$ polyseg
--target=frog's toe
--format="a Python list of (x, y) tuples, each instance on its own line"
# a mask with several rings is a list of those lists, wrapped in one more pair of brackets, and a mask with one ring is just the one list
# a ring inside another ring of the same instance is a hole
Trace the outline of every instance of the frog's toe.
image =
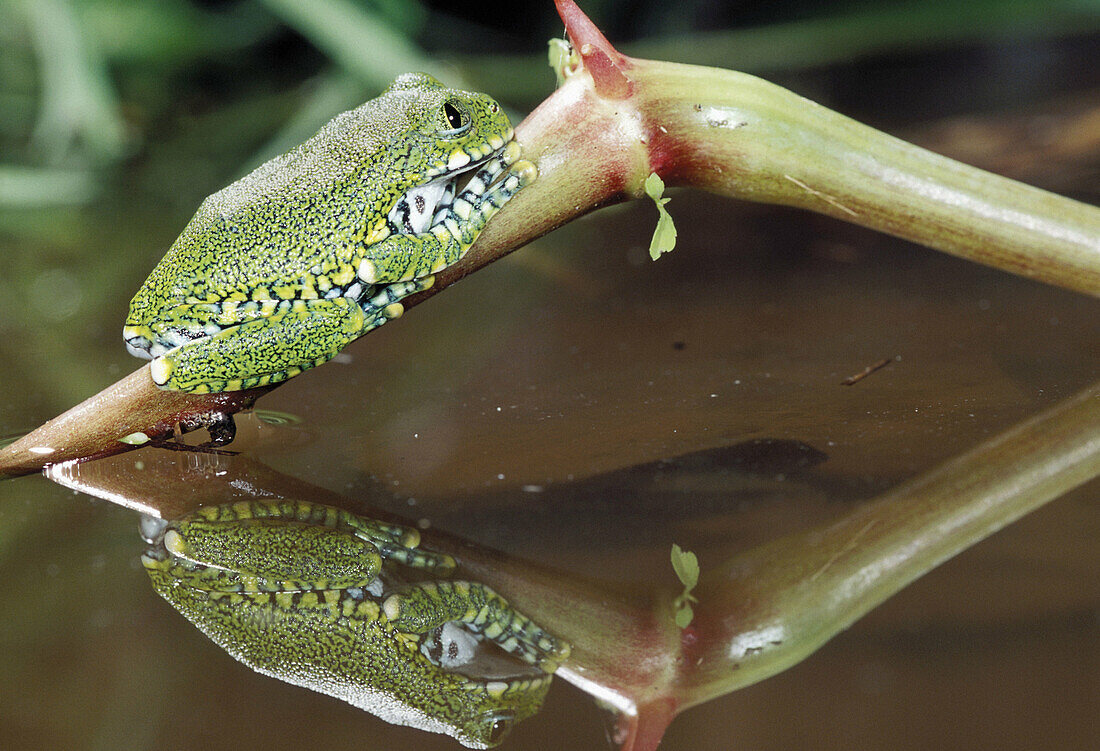
[(551, 674), (555, 672), (560, 665), (568, 659), (571, 653), (571, 647), (569, 643), (546, 634), (539, 640), (538, 647), (541, 653), (538, 666), (543, 671)]
[(510, 139), (504, 146), (500, 153), (500, 161), (506, 166), (511, 165), (519, 160), (522, 153), (522, 148), (518, 142)]
[(512, 165), (509, 175), (514, 175), (518, 179), (519, 187), (523, 187), (535, 181), (538, 176), (538, 170), (535, 164), (527, 160), (521, 160)]
[(174, 363), (167, 357), (163, 355), (153, 359), (150, 367), (150, 371), (152, 379), (157, 386), (163, 389), (168, 387), (167, 385), (175, 369)]
[(152, 359), (153, 355), (151, 351), (153, 343), (148, 333), (144, 328), (136, 326), (126, 326), (123, 330), (123, 336), (127, 350), (132, 355), (144, 359)]
[(567, 660), (571, 653), (571, 645), (567, 642), (551, 635), (543, 631), (537, 641), (537, 646), (540, 652), (544, 655), (544, 659), (548, 659), (559, 663)]

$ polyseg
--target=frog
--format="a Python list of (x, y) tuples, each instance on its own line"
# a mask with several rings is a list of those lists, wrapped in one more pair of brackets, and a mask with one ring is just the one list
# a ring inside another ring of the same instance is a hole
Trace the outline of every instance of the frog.
[[(499, 104), (486, 94), (448, 88), (427, 74), (411, 73), (399, 76), (378, 97), (333, 119), (310, 139), (207, 198), (131, 300), (122, 335), (129, 353), (150, 360), (151, 379), (161, 389), (197, 393), (231, 392), (279, 383), (333, 358), (350, 342), (404, 313), (404, 299), (432, 287), (437, 273), (462, 258), (496, 212), (538, 176), (534, 163), (524, 159), (509, 119)], [(457, 181), (473, 174), (459, 193)]]
[(571, 646), (532, 621), (485, 584), (451, 578), (457, 564), (451, 556), (421, 547), (417, 529), (360, 516), (339, 508), (298, 500), (256, 499), (203, 507), (176, 520), (145, 518), (142, 531), (149, 545), (141, 559), (156, 592), (228, 653), (257, 672), (343, 700), (393, 723), (450, 735), (468, 748), (488, 748), (499, 744), (516, 723), (538, 712), (556, 669), (570, 654)]

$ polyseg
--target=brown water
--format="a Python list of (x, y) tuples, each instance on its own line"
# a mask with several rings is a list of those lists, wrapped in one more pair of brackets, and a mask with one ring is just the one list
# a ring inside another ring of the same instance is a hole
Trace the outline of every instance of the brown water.
[[(485, 271), (349, 349), (347, 360), (304, 375), (260, 403), (304, 418), (256, 446), (253, 453), (281, 470), (414, 521), (615, 586), (671, 578), (666, 555), (672, 541), (696, 551), (704, 567), (750, 545), (829, 518), (1060, 400), (1096, 377), (1097, 303), (802, 214), (741, 206), (688, 192), (672, 199), (682, 234), (678, 251), (654, 264), (643, 257), (650, 212), (642, 205), (588, 219)], [(1086, 748), (1097, 735), (1100, 653), (1100, 509), (1095, 482), (1006, 530), (908, 589), (802, 665), (772, 680), (689, 711), (674, 724), (663, 748)], [(155, 597), (135, 559), (140, 549), (133, 515), (32, 478), (0, 485), (5, 624), (0, 673), (5, 689), (0, 731), (13, 747), (232, 747), (236, 745), (448, 748), (450, 742), (388, 727), (339, 703), (250, 674), (202, 638)], [(600, 748), (602, 715), (580, 692), (559, 680), (543, 713), (515, 731), (514, 748)], [(843, 379), (886, 357), (894, 361), (852, 386)]]

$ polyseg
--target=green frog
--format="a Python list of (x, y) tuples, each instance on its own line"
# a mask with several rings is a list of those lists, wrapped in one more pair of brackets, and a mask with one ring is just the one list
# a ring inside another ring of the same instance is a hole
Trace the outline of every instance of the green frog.
[[(521, 158), (511, 124), (499, 104), (486, 95), (450, 89), (424, 73), (400, 75), (379, 97), (333, 119), (311, 139), (207, 198), (131, 302), (123, 334), (130, 353), (152, 360), (151, 377), (160, 388), (200, 393), (234, 391), (280, 382), (334, 357), (346, 344), (403, 313), (402, 299), (432, 286), (435, 273), (461, 259), (494, 214), (538, 175), (534, 164)], [(476, 170), (457, 196), (456, 177)]]
[(450, 556), (419, 548), (419, 533), (414, 529), (363, 518), (340, 509), (305, 502), (255, 500), (202, 508), (175, 522), (147, 519), (142, 531), (150, 545), (142, 559), (156, 591), (227, 652), (256, 671), (348, 701), (390, 722), (447, 734), (473, 749), (497, 745), (514, 724), (538, 711), (558, 664), (569, 656), (570, 647), (515, 610), (501, 596), (480, 583), (445, 579), (456, 565)]

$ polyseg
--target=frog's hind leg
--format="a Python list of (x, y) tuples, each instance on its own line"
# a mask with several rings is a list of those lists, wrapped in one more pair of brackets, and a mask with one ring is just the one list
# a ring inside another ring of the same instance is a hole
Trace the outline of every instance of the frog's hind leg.
[(570, 652), (570, 645), (547, 632), (529, 618), (515, 610), (505, 599), (491, 589), (479, 583), (462, 581), (435, 581), (406, 586), (391, 594), (383, 604), (383, 612), (399, 631), (421, 635), (451, 620), (464, 623), (518, 658), (548, 673), (553, 673)]
[(356, 301), (346, 298), (289, 301), (272, 315), (225, 328), (212, 335), (190, 341), (155, 358), (151, 365), (153, 380), (160, 388), (198, 393), (234, 391), (281, 382), (305, 370), (328, 361), (347, 344), (379, 323), (373, 318), (384, 317), (386, 311), (376, 311), (372, 319)]
[(163, 550), (171, 556), (163, 556), (155, 549), (149, 559), (165, 561), (156, 566), (169, 572), (178, 580), (203, 591), (237, 592), (299, 592), (335, 590), (370, 586), (381, 569), (382, 560), (377, 548), (368, 542), (336, 529), (271, 518), (260, 518), (213, 521), (203, 515), (193, 515), (167, 525), (162, 538)]
[(421, 539), (419, 531), (410, 527), (359, 516), (340, 508), (299, 500), (288, 500), (279, 501), (263, 500), (240, 501), (235, 503), (204, 507), (197, 510), (193, 515), (211, 523), (220, 523), (254, 519), (289, 521), (335, 529), (370, 543), (381, 552), (383, 558), (395, 560), (405, 565), (425, 570), (446, 571), (455, 567), (455, 560), (448, 555), (418, 548)]

